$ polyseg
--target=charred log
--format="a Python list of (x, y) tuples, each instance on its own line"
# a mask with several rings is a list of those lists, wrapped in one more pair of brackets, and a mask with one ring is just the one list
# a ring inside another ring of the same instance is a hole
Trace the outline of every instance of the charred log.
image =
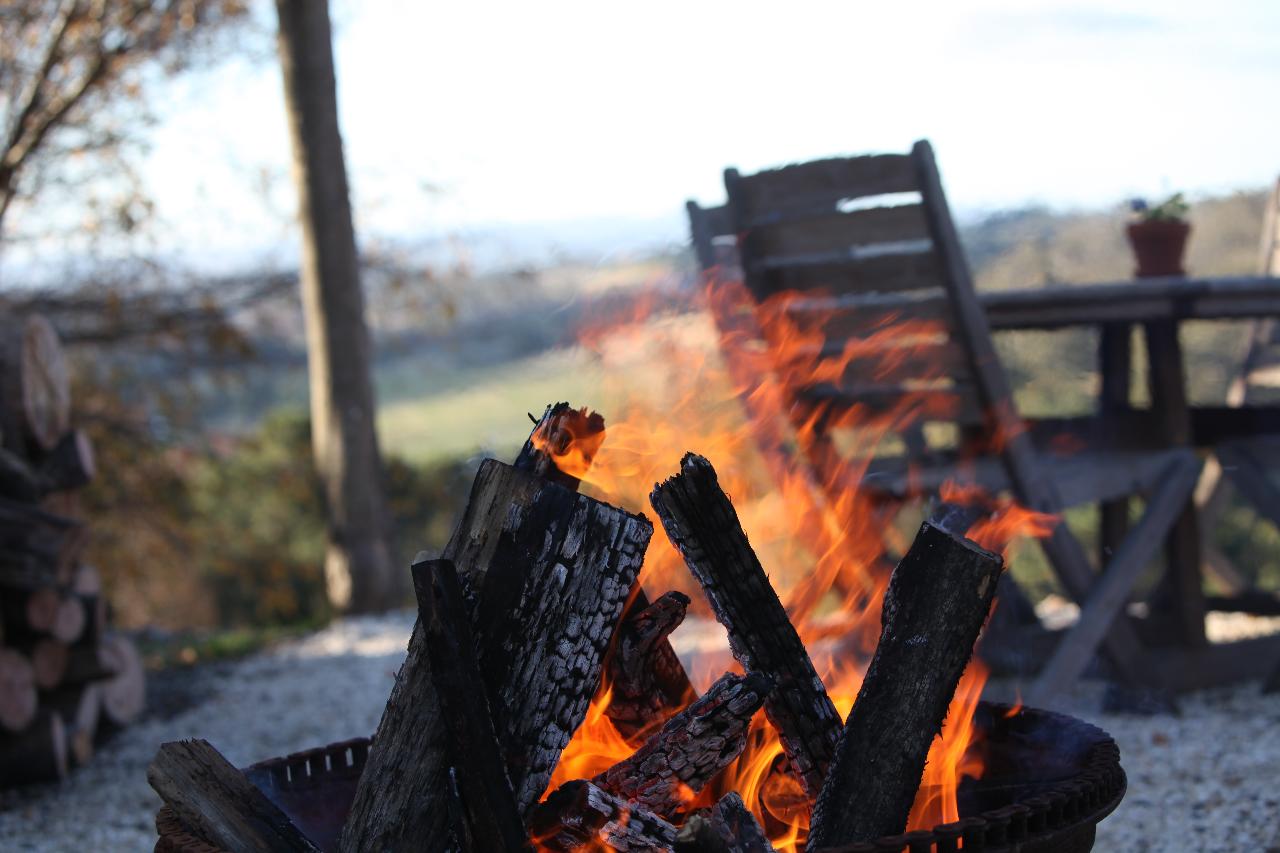
[[(526, 817), (548, 783), (561, 751), (583, 719), (600, 680), (604, 654), (637, 573), (653, 527), (646, 520), (490, 459), (481, 466), (459, 526), (445, 551), (468, 588), (481, 675), (519, 810)], [(416, 849), (423, 838), (445, 837), (448, 759), (420, 619), (410, 640), (409, 656), (393, 689), (339, 846), (343, 851)], [(377, 781), (384, 776), (398, 782), (390, 791)]]
[(671, 718), (631, 756), (595, 777), (591, 782), (606, 790), (665, 819), (675, 819), (688, 807), (690, 795), (698, 792), (743, 751), (751, 718), (764, 702), (773, 685), (768, 677), (756, 674), (741, 676), (726, 673), (696, 702)]
[(846, 724), (827, 778), (814, 809), (809, 844), (813, 850), (903, 833), (933, 738), (940, 731), (955, 690), (992, 603), (1003, 566), (1001, 558), (970, 541), (926, 522), (893, 574), (884, 599), (880, 642)]
[(205, 740), (187, 740), (162, 744), (147, 771), (148, 782), (185, 825), (205, 841), (231, 851), (314, 851), (318, 850), (276, 805), (272, 802)]
[(412, 569), (420, 620), (423, 625), (433, 690), (439, 702), (441, 719), (448, 734), (449, 774), (457, 804), (458, 817), (454, 833), (458, 848), (466, 853), (528, 850), (527, 837), (516, 804), (484, 691), (462, 590), (453, 564), (446, 560), (416, 562)]
[(561, 786), (533, 811), (529, 822), (530, 834), (537, 844), (555, 851), (597, 850), (603, 845), (607, 849), (629, 853), (633, 851), (665, 851), (675, 846), (676, 828), (656, 815), (631, 805), (587, 781), (575, 780)]
[(613, 690), (606, 714), (619, 732), (630, 742), (641, 742), (674, 714), (698, 698), (683, 667), (669, 642), (668, 636), (683, 620), (690, 599), (682, 593), (671, 591), (650, 604), (642, 589), (638, 589), (619, 625), (614, 651), (609, 661), (609, 683)]
[(720, 487), (715, 471), (707, 460), (690, 452), (682, 460), (680, 473), (655, 487), (650, 498), (670, 538), (705, 591), (718, 620), (726, 627), (733, 653), (748, 672), (758, 672), (771, 678), (776, 686), (765, 703), (766, 714), (779, 733), (784, 748), (808, 795), (816, 798), (840, 733), (840, 719), (803, 645), (749, 543), (730, 500)]
[(722, 797), (713, 808), (702, 810), (691, 815), (681, 827), (677, 837), (675, 848), (676, 853), (774, 853), (773, 847), (759, 824), (736, 792), (730, 792)]

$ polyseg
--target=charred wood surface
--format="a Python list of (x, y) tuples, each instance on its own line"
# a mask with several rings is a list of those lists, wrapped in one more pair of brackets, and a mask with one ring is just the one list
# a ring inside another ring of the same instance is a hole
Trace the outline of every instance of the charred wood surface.
[(647, 520), (490, 459), (481, 466), (461, 527), (444, 552), (475, 591), (475, 625), (481, 668), (518, 805), (525, 816), (546, 788), (560, 753), (582, 720), (601, 680), (604, 654), (637, 575), (653, 528)]
[(817, 796), (840, 734), (840, 719), (809, 657), (751, 546), (730, 500), (719, 485), (715, 471), (707, 460), (692, 453), (683, 458), (679, 474), (656, 486), (650, 497), (669, 537), (705, 591), (718, 620), (727, 628), (732, 652), (747, 671), (767, 675), (776, 685), (765, 703), (766, 714), (779, 733), (784, 748), (810, 799)]
[(725, 674), (693, 704), (672, 717), (630, 757), (606, 770), (592, 780), (598, 786), (664, 818), (675, 819), (688, 807), (690, 794), (695, 794), (743, 751), (751, 718), (764, 702), (773, 685), (769, 677), (757, 674), (739, 675)]
[(670, 644), (668, 636), (683, 621), (689, 602), (688, 596), (676, 591), (668, 592), (650, 604), (642, 588), (638, 589), (621, 621), (613, 653), (609, 661), (609, 683), (613, 690), (606, 714), (621, 734), (632, 743), (641, 742), (674, 714), (698, 698), (682, 665)]
[(1001, 558), (970, 541), (926, 522), (895, 570), (884, 599), (880, 641), (840, 739), (835, 758), (814, 809), (809, 845), (813, 849), (866, 841), (903, 832), (934, 737), (940, 732), (955, 690), (992, 603), (1003, 565)]
[(203, 840), (229, 851), (318, 851), (317, 847), (304, 836), (285, 814), (205, 740), (186, 740), (162, 744), (147, 771), (148, 782), (185, 825)]
[[(561, 751), (582, 720), (601, 677), (603, 655), (637, 574), (652, 528), (648, 521), (499, 462), (487, 460), (478, 472), (465, 512), (443, 556), (455, 564), (468, 594), (481, 675), (518, 808), (525, 818), (547, 785)], [(340, 841), (343, 851), (417, 849), (423, 838), (444, 838), (447, 831), (448, 755), (420, 619), (410, 641), (408, 658), (397, 679)], [(383, 792), (374, 780), (384, 775), (400, 780), (398, 786)]]
[(738, 792), (730, 792), (722, 797), (713, 808), (697, 811), (681, 826), (675, 847), (676, 853), (774, 853), (774, 849), (758, 822), (746, 807)]
[[(420, 619), (423, 625), (433, 688), (439, 702), (441, 718), (448, 735), (449, 775), (456, 797), (459, 820), (453, 833), (460, 851), (490, 853), (528, 850), (527, 836), (516, 804), (495, 731), (480, 672), (463, 593), (453, 564), (446, 560), (415, 562), (412, 572)], [(400, 784), (398, 779), (386, 779), (386, 784)]]
[(675, 845), (676, 831), (674, 826), (651, 812), (629, 804), (588, 781), (574, 780), (561, 786), (533, 811), (529, 823), (530, 833), (535, 842), (548, 849), (559, 851), (600, 850), (601, 846), (624, 853), (670, 850)]

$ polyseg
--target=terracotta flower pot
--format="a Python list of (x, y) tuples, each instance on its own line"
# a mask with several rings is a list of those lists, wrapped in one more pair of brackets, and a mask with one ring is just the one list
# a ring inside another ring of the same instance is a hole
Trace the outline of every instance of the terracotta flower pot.
[(1150, 220), (1130, 223), (1127, 227), (1127, 236), (1137, 261), (1136, 277), (1184, 276), (1183, 259), (1191, 227), (1188, 223), (1178, 220)]

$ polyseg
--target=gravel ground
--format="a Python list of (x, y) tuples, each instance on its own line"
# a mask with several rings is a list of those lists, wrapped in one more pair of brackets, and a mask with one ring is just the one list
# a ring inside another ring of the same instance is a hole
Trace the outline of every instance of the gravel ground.
[[(239, 662), (162, 674), (152, 682), (156, 711), (100, 750), (90, 765), (73, 773), (65, 784), (0, 795), (0, 849), (7, 851), (145, 851), (154, 846), (153, 816), (159, 802), (145, 782), (145, 768), (160, 742), (187, 737), (205, 737), (239, 765), (371, 732), (375, 728), (406, 644), (412, 616), (406, 613), (384, 617), (351, 619)], [(1085, 683), (1058, 707), (1100, 725), (1117, 739), (1130, 788), (1118, 811), (1100, 825), (1097, 851), (1280, 851), (1280, 696), (1261, 696), (1255, 683), (1183, 697), (1180, 716), (1139, 717), (1099, 714), (1101, 686)], [(1012, 684), (992, 684), (993, 694), (1009, 696)]]

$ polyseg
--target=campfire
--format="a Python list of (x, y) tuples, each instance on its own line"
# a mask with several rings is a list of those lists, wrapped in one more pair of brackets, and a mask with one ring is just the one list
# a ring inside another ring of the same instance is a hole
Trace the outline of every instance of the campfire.
[[(732, 376), (707, 361), (679, 317), (669, 322), (665, 361), (680, 368), (656, 383), (648, 400), (622, 401), (617, 425), (565, 404), (548, 407), (513, 466), (489, 459), (482, 465), (457, 530), (440, 559), (416, 559), (413, 570), (420, 616), (377, 736), (238, 772), (202, 741), (164, 745), (149, 775), (167, 805), (160, 818), (162, 838), (202, 840), (238, 850), (235, 832), (250, 832), (261, 849), (664, 850), (938, 849), (981, 849), (982, 838), (1054, 837), (1100, 820), (1124, 790), (1113, 743), (1094, 728), (1074, 737), (1057, 766), (1036, 771), (1033, 744), (1062, 723), (1051, 715), (979, 704), (987, 670), (969, 657), (995, 598), (1005, 550), (1014, 536), (1043, 534), (1053, 520), (970, 490), (952, 488), (912, 542), (898, 539), (883, 512), (859, 494), (857, 453), (844, 462), (839, 482), (815, 483), (794, 458), (820, 449), (804, 429), (787, 437), (775, 421), (787, 383), (837, 370), (853, 353), (827, 353), (820, 338), (768, 303), (754, 315), (765, 326), (768, 352), (742, 352)], [(668, 639), (689, 611), (712, 614), (727, 632), (730, 655), (700, 654), (685, 668)], [(895, 411), (841, 413), (861, 442), (879, 442), (918, 414), (910, 397)], [(750, 348), (733, 330), (742, 309), (730, 286), (711, 290), (719, 346)], [(715, 388), (746, 404), (746, 426), (704, 415)], [(603, 350), (627, 343), (627, 326), (609, 326), (595, 338)], [(929, 338), (931, 330), (892, 328), (895, 342)], [(648, 507), (661, 525), (634, 511)], [(898, 345), (889, 358), (912, 357)]]

